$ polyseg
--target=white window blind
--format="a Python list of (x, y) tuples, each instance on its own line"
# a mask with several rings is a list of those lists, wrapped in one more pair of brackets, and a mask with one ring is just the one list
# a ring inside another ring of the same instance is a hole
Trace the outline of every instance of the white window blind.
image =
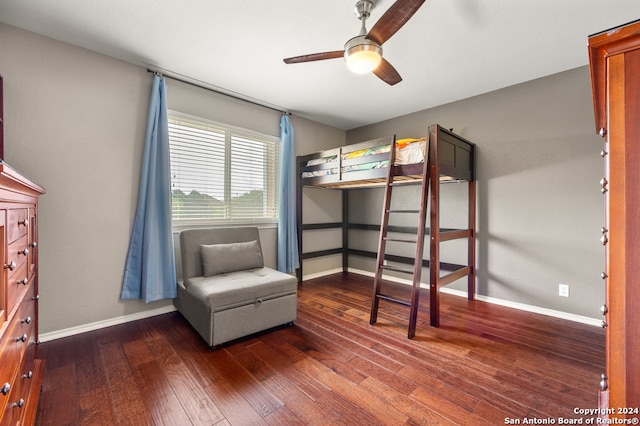
[(170, 114), (169, 119), (169, 129), (173, 219), (176, 224), (221, 222), (272, 222), (277, 220), (277, 184), (278, 180), (279, 142), (277, 138), (267, 135), (261, 135), (212, 123), (192, 117)]

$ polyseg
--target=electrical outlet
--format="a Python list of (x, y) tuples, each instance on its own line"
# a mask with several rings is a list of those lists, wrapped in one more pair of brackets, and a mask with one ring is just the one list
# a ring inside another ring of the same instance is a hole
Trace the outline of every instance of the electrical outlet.
[(565, 297), (569, 297), (569, 285), (565, 284), (559, 284), (559, 296)]

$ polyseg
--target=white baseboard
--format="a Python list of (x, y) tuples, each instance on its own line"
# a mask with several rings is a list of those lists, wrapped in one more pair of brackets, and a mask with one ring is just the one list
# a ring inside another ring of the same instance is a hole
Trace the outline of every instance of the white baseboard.
[[(175, 307), (172, 304), (161, 308), (82, 325), (52, 332), (40, 334), (39, 337), (40, 342), (45, 342), (75, 335), (111, 326), (151, 317), (175, 311)], [(597, 319), (549, 309), (521, 303), (480, 295), (476, 295), (476, 300), (534, 313), (555, 317), (589, 325), (601, 327), (601, 320)], [(342, 272), (342, 268), (338, 268), (304, 276), (302, 280), (308, 280)], [(440, 288), (440, 292), (467, 298), (466, 292), (452, 289)], [(412, 281), (396, 277), (383, 275), (385, 280), (411, 285)], [(375, 273), (349, 267), (348, 272), (361, 275), (373, 277)], [(422, 286), (426, 288), (427, 285), (423, 283)]]
[[(534, 313), (563, 319), (594, 326), (601, 327), (601, 320), (560, 311), (535, 306), (476, 294), (475, 296), (476, 300), (499, 305), (511, 308)], [(440, 292), (467, 298), (467, 292), (458, 290), (445, 288), (441, 288)], [(384, 279), (389, 281), (396, 282), (408, 285), (412, 285), (413, 281), (387, 275), (383, 275)], [(349, 272), (366, 276), (374, 277), (375, 273), (367, 271), (353, 268), (348, 268)], [(335, 273), (335, 270), (314, 274), (314, 278)], [(422, 283), (420, 287), (428, 288), (428, 284)], [(337, 271), (342, 273), (342, 268)]]
[(320, 272), (306, 275), (303, 276), (303, 281), (304, 281), (325, 276), (343, 272), (343, 268), (336, 268), (329, 270)]
[(39, 335), (39, 342), (45, 342), (50, 341), (83, 333), (111, 326), (151, 317), (175, 311), (177, 309), (172, 305), (164, 307), (142, 312), (91, 323), (56, 331), (47, 333), (43, 333)]

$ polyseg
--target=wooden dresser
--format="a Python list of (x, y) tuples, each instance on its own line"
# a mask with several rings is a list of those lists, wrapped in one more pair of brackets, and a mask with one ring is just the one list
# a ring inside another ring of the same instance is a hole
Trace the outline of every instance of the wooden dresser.
[(0, 163), (0, 250), (4, 265), (0, 290), (0, 398), (2, 410), (0, 414), (0, 425), (33, 424), (35, 418), (43, 369), (43, 362), (37, 358), (38, 320), (38, 282), (37, 209), (38, 197), (44, 193), (44, 189), (24, 177), (4, 163)]
[[(39, 195), (44, 194), (44, 189), (23, 176), (0, 160), (0, 255), (3, 265), (0, 293), (0, 425), (34, 424), (43, 370), (43, 362), (37, 359), (38, 319), (38, 285), (37, 208)], [(3, 129), (2, 78), (0, 75), (0, 158), (3, 158)]]
[(606, 334), (607, 371), (601, 378), (602, 404), (609, 406), (611, 416), (634, 420), (640, 417), (640, 288), (640, 271), (638, 267), (640, 260), (640, 20), (632, 23), (594, 35), (589, 38), (589, 49), (596, 129), (603, 137), (604, 176), (600, 183), (605, 199), (605, 212), (601, 241), (605, 248), (606, 270), (602, 275), (603, 283), (606, 287), (606, 301), (601, 310)]

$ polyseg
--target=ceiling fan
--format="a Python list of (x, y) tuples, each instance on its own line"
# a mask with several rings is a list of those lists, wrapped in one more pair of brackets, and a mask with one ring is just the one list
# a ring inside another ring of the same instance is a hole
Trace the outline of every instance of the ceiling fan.
[(372, 72), (378, 77), (390, 85), (394, 85), (403, 80), (394, 67), (382, 57), (382, 45), (402, 27), (415, 13), (426, 0), (397, 0), (383, 15), (376, 23), (368, 33), (366, 29), (366, 21), (374, 7), (373, 0), (359, 0), (356, 4), (354, 10), (357, 17), (362, 23), (359, 35), (347, 41), (343, 50), (332, 51), (303, 55), (284, 59), (285, 64), (292, 64), (344, 57), (350, 70), (357, 73), (363, 73)]

